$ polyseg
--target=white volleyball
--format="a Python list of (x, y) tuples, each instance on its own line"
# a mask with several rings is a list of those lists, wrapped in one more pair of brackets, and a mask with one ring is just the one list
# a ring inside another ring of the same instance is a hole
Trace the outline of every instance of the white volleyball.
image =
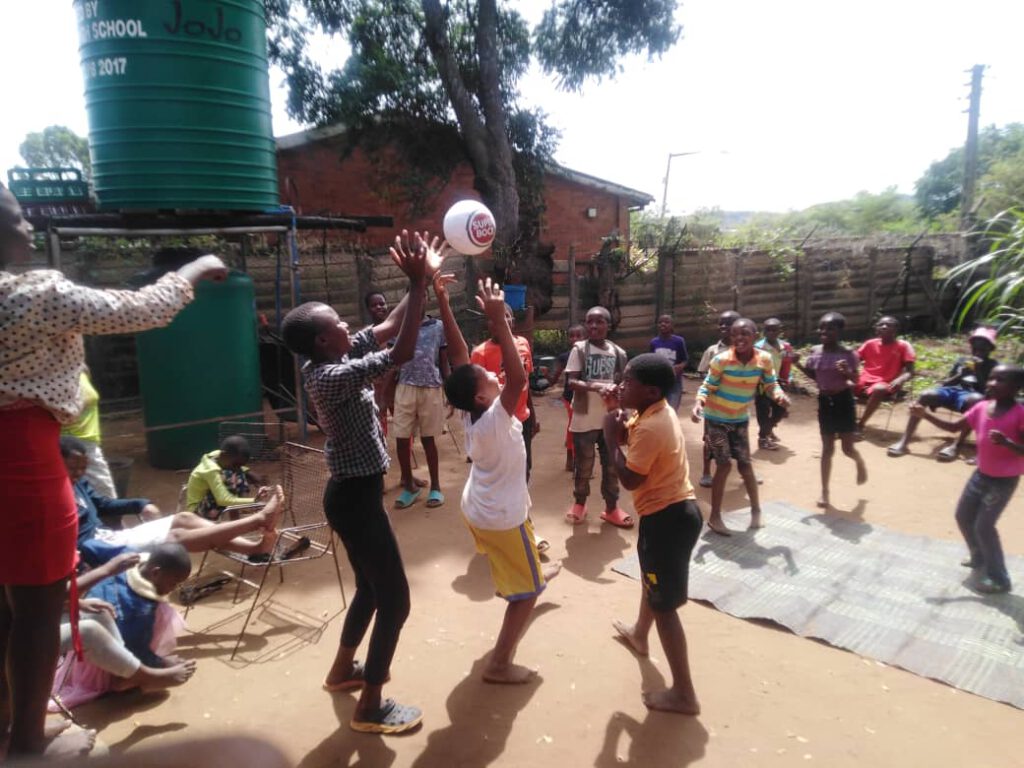
[(492, 246), (496, 231), (496, 224), (493, 214), (482, 202), (474, 200), (462, 200), (451, 206), (445, 215), (443, 223), (443, 230), (446, 241), (457, 251), (465, 255), (478, 255)]

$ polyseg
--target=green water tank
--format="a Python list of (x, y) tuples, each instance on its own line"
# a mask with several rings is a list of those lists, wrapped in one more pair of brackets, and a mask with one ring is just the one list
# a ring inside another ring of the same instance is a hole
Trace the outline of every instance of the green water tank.
[(276, 150), (271, 122), (264, 0), (73, 0), (78, 23), (80, 60), (84, 79), (94, 189), (101, 209), (259, 210), (278, 205)]
[(145, 425), (149, 428), (207, 419), (217, 419), (211, 423), (146, 432), (149, 463), (162, 469), (191, 469), (203, 454), (219, 447), (219, 421), (262, 421), (259, 417), (239, 417), (262, 410), (262, 399), (253, 282), (249, 276), (233, 271), (223, 283), (202, 282), (196, 288), (194, 301), (181, 312), (169, 326), (137, 335), (137, 355)]

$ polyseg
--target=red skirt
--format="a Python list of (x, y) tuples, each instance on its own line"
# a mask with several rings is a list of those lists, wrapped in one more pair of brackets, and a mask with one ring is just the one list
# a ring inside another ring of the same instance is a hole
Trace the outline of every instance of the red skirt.
[(71, 575), (76, 559), (78, 522), (76, 505), (70, 481), (60, 453), (60, 423), (48, 412), (40, 407), (0, 408), (0, 543), (0, 585), (40, 586), (50, 584)]

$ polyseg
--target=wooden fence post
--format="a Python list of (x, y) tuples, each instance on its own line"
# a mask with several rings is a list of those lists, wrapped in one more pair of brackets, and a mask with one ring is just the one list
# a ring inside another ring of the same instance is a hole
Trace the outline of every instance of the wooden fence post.
[(868, 288), (867, 315), (864, 326), (868, 328), (873, 327), (873, 321), (876, 309), (876, 297), (875, 284), (878, 256), (878, 250), (877, 246), (873, 246), (868, 249)]

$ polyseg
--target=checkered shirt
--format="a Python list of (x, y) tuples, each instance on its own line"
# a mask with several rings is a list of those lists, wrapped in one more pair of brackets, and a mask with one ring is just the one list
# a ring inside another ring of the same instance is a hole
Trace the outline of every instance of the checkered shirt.
[(357, 333), (353, 338), (351, 351), (338, 362), (314, 364), (311, 360), (303, 366), (302, 373), (305, 388), (314, 406), (321, 427), (327, 436), (325, 451), (328, 467), (333, 478), (341, 479), (382, 474), (390, 465), (371, 382), (393, 365), (391, 350), (380, 351), (371, 327)]

